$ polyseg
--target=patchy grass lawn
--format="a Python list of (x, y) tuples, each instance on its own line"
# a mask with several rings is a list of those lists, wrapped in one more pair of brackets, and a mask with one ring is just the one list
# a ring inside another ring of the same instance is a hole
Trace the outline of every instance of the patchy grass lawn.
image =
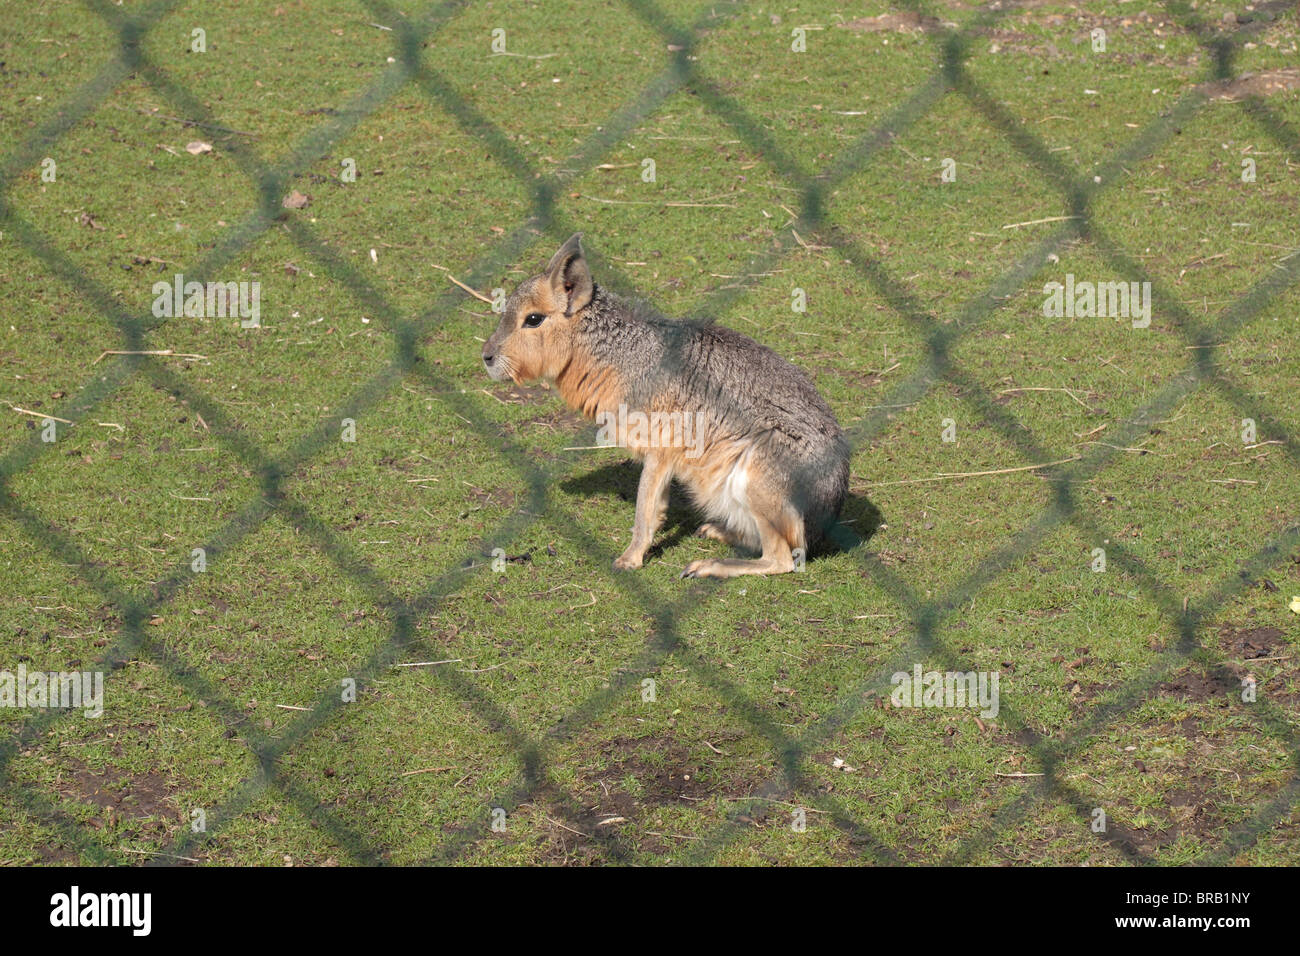
[[(1300, 530), (1298, 200), (1300, 89), (1294, 4), (1059, 2), (767, 6), (725, 3), (518, 4), (129, 2), (118, 5), (35, 3), (10, 12), (0, 64), (0, 671), (103, 671), (104, 715), (0, 707), (0, 863), (657, 863), (1298, 864)], [(855, 442), (840, 548), (781, 578), (682, 582), (684, 565), (729, 549), (702, 538), (681, 494), (642, 571), (611, 570), (630, 532), (638, 469), (620, 450), (591, 450), (594, 431), (546, 389), (489, 382), (478, 356), (497, 316), (460, 287), (508, 290), (579, 229), (599, 283), (648, 298), (670, 315), (712, 317), (769, 345), (808, 371)], [(156, 316), (154, 283), (187, 280), (260, 283), (258, 326), (227, 316)], [(996, 673), (998, 708), (894, 706), (895, 673)], [(1149, 281), (1150, 315), (1045, 314), (1046, 285)], [(1224, 61), (1207, 54), (1217, 36), (1235, 38)]]

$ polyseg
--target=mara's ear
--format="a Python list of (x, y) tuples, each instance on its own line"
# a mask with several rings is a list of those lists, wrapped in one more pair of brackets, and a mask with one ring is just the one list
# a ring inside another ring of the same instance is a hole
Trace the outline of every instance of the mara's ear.
[(565, 316), (571, 316), (588, 305), (593, 297), (593, 281), (580, 244), (581, 233), (575, 233), (561, 247), (550, 260), (546, 270), (546, 276), (557, 299), (565, 303)]

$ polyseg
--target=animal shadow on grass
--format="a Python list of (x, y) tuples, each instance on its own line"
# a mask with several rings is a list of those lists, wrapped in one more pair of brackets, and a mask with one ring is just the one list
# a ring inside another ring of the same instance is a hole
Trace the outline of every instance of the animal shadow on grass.
[[(838, 522), (832, 527), (809, 557), (814, 558), (852, 551), (866, 544), (883, 523), (883, 515), (867, 497), (849, 492), (844, 502)], [(589, 472), (566, 479), (559, 485), (566, 494), (578, 497), (614, 496), (630, 504), (635, 505), (641, 469), (640, 462), (626, 459), (598, 467)], [(647, 552), (646, 558), (660, 558), (684, 540), (692, 537), (705, 519), (691, 504), (688, 493), (674, 479), (670, 493), (668, 512), (652, 546)], [(743, 554), (756, 554), (740, 547), (737, 552)]]

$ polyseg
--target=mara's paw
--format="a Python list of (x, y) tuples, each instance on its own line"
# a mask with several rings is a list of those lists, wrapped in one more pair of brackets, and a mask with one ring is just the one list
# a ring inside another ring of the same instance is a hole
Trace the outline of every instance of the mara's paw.
[(794, 570), (793, 562), (787, 558), (783, 560), (763, 558), (755, 560), (731, 559), (712, 560), (708, 559), (697, 560), (688, 565), (681, 575), (682, 578), (701, 578), (705, 577), (728, 578), (743, 575), (763, 575), (784, 573)]
[(641, 555), (630, 551), (626, 551), (613, 561), (613, 567), (617, 570), (634, 570), (643, 567), (643, 559)]
[(717, 561), (707, 559), (695, 560), (687, 566), (680, 576), (682, 578), (723, 577), (729, 576), (721, 567)]

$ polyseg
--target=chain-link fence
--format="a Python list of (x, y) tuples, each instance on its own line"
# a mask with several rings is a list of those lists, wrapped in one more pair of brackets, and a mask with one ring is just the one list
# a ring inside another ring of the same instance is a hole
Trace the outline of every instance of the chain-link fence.
[[(803, 801), (848, 835), (867, 861), (903, 862), (838, 799), (808, 784), (806, 757), (840, 731), (897, 670), (925, 653), (962, 672), (961, 655), (942, 638), (941, 625), (961, 606), (1034, 549), (1053, 529), (1070, 523), (1093, 540), (1108, 537), (1076, 504), (1075, 490), (1177, 402), (1207, 384), (1239, 409), (1248, 399), (1215, 363), (1209, 344), (1226, 342), (1300, 276), (1300, 255), (1286, 260), (1208, 325), (1191, 314), (1101, 229), (1090, 213), (1096, 197), (1120, 179), (1125, 167), (1150, 155), (1209, 101), (1200, 87), (1187, 93), (1096, 170), (1088, 181), (1077, 181), (1036, 136), (979, 85), (965, 67), (977, 31), (992, 26), (1015, 7), (995, 4), (962, 28), (930, 31), (940, 63), (935, 73), (825, 169), (811, 174), (779, 147), (761, 123), (697, 69), (693, 53), (703, 37), (739, 14), (744, 4), (717, 4), (691, 26), (677, 25), (649, 0), (627, 0), (627, 6), (666, 42), (672, 61), (633, 101), (616, 112), (554, 173), (537, 173), (514, 145), (421, 56), (422, 44), (455, 18), (464, 3), (440, 3), (414, 24), (378, 0), (365, 0), (371, 16), (392, 31), (394, 64), (275, 165), (267, 165), (149, 59), (141, 41), (176, 0), (160, 0), (133, 16), (102, 0), (88, 5), (118, 36), (117, 56), (41, 129), (0, 164), (0, 226), (119, 330), (122, 352), (140, 352), (158, 320), (129, 313), (7, 202), (8, 187), (131, 75), (142, 78), (186, 120), (207, 130), (257, 186), (260, 205), (188, 273), (200, 282), (224, 266), (272, 227), (292, 181), (404, 88), (414, 87), (447, 112), (533, 195), (531, 215), (460, 273), (471, 287), (491, 285), (542, 232), (560, 239), (575, 230), (554, 203), (566, 181), (586, 170), (676, 92), (689, 90), (800, 194), (799, 215), (742, 272), (751, 277), (764, 273), (809, 235), (843, 253), (846, 260), (927, 343), (927, 360), (849, 431), (855, 448), (883, 433), (890, 408), (915, 403), (941, 382), (957, 385), (1030, 464), (1050, 459), (1010, 411), (952, 360), (953, 349), (1056, 252), (1074, 240), (1088, 241), (1121, 275), (1152, 285), (1161, 308), (1191, 347), (1188, 368), (1120, 426), (1120, 436), (1049, 473), (1051, 505), (953, 589), (925, 599), (839, 525), (836, 540), (910, 618), (916, 636), (873, 678), (844, 689), (831, 712), (791, 737), (678, 633), (678, 613), (711, 599), (716, 585), (694, 581), (667, 603), (634, 576), (612, 573), (611, 585), (650, 617), (654, 632), (644, 651), (540, 738), (529, 737), (476, 681), (449, 669), (429, 672), (440, 689), (466, 703), (519, 753), (524, 770), (509, 791), (491, 795), (480, 814), (447, 832), (433, 862), (454, 862), (488, 833), (494, 807), (508, 812), (542, 794), (568, 824), (583, 828), (581, 801), (555, 779), (545, 760), (546, 747), (611, 708), (670, 656), (726, 702), (728, 711), (769, 744), (781, 770), (753, 799)], [(861, 170), (952, 91), (962, 96), (1066, 199), (1070, 215), (962, 309), (955, 322), (937, 323), (887, 267), (823, 218), (829, 191)], [(427, 647), (415, 624), (468, 582), (477, 550), (454, 563), (418, 598), (404, 599), (322, 521), (282, 492), (282, 481), (337, 436), (340, 419), (359, 419), (405, 379), (413, 379), (500, 448), (502, 463), (525, 478), (528, 498), (488, 539), (506, 542), (533, 523), (547, 518), (600, 566), (609, 556), (579, 534), (569, 512), (548, 490), (572, 468), (542, 466), (475, 413), (474, 404), (417, 358), (417, 343), (459, 300), (460, 292), (447, 292), (422, 315), (409, 320), (298, 217), (284, 223), (297, 249), (323, 263), (375, 314), (395, 345), (391, 363), (279, 457), (270, 456), (224, 414), (221, 406), (147, 354), (118, 355), (58, 409), (74, 428), (136, 376), (176, 396), (201, 414), (215, 436), (260, 478), (261, 491), (204, 546), (209, 562), (218, 562), (274, 513), (293, 524), (393, 621), (392, 635), (353, 674), (360, 690), (394, 662)], [(208, 812), (205, 833), (182, 832), (150, 859), (157, 864), (190, 854), (240, 816), (269, 786), (360, 862), (381, 862), (387, 853), (283, 773), (279, 760), (343, 708), (336, 686), (324, 688), (308, 711), (274, 737), (261, 732), (234, 701), (189, 661), (148, 634), (145, 624), (195, 579), (183, 562), (143, 601), (88, 558), (72, 537), (4, 491), (6, 485), (50, 447), (35, 439), (0, 460), (0, 507), (52, 556), (72, 567), (118, 610), (124, 625), (98, 665), (110, 675), (130, 659), (147, 658), (239, 732), (260, 767), (222, 806)], [(1194, 605), (1182, 601), (1136, 556), (1115, 543), (1110, 553), (1177, 631), (1181, 639), (1065, 733), (1048, 738), (1030, 732), (1012, 707), (1002, 705), (1002, 720), (1026, 733), (1044, 772), (1040, 781), (951, 848), (947, 862), (965, 862), (1047, 800), (1073, 806), (1086, 823), (1098, 801), (1057, 773), (1060, 766), (1108, 724), (1145, 700), (1164, 677), (1190, 660), (1221, 667), (1200, 641), (1201, 630), (1223, 604), (1300, 541), (1300, 526), (1293, 525)], [(1234, 55), (1252, 27), (1208, 26), (1187, 3), (1169, 2), (1164, 7), (1212, 56), (1211, 82), (1234, 78)], [(1228, 862), (1289, 812), (1300, 785), (1299, 772), (1249, 820), (1226, 831), (1206, 862)], [(94, 862), (123, 862), (48, 797), (10, 782), (9, 790), (31, 814), (59, 828), (70, 844)], [(1300, 135), (1263, 99), (1242, 102), (1242, 114), (1289, 156), (1300, 160)], [(678, 860), (708, 863), (746, 828), (743, 801), (731, 816), (692, 842)], [(0, 744), (0, 770), (63, 717), (53, 710), (27, 719)], [(1300, 762), (1300, 743), (1276, 706), (1262, 701), (1248, 709), (1253, 721)], [(1252, 395), (1248, 405), (1293, 463), (1300, 464), (1300, 446)], [(616, 831), (583, 829), (608, 861), (631, 859), (635, 851)], [(712, 323), (753, 284), (750, 277), (714, 294), (696, 320)], [(1135, 863), (1151, 860), (1122, 827), (1098, 835)], [(899, 0), (898, 6), (928, 18), (924, 4)]]

